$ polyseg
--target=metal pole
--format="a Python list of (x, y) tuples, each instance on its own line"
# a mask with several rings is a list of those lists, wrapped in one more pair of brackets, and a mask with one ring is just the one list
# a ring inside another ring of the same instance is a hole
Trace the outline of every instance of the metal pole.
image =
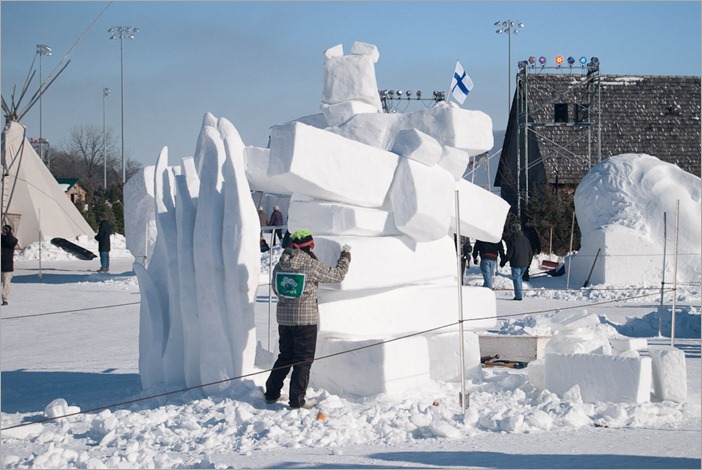
[(123, 38), (120, 34), (120, 58), (121, 80), (121, 148), (122, 170), (122, 180), (123, 186), (126, 182), (126, 169), (125, 165), (124, 142), (124, 84), (123, 61)]
[(104, 168), (103, 183), (103, 187), (106, 193), (107, 187), (107, 171), (106, 148), (106, 126), (105, 121), (106, 123), (105, 115), (106, 117), (105, 108), (105, 100), (108, 93), (109, 92), (107, 88), (103, 88), (103, 160)]
[(508, 36), (508, 112), (507, 116), (509, 120), (511, 105), (511, 40), (512, 32), (511, 27), (507, 30)]
[(41, 228), (41, 208), (38, 208), (38, 212), (37, 214), (39, 222), (39, 269), (38, 278), (41, 283), (42, 280), (42, 246), (43, 238)]
[[(44, 163), (43, 142), (43, 94), (40, 89), (40, 95), (39, 99), (40, 103), (40, 123), (39, 121), (40, 133), (39, 141), (40, 157)], [(43, 54), (39, 52), (39, 60), (40, 78), (39, 85), (41, 90), (42, 80), (42, 58)], [(47, 166), (50, 172), (50, 162)]]
[(570, 259), (568, 263), (568, 269), (566, 286), (566, 290), (570, 289), (569, 288), (569, 284), (571, 269), (573, 255), (572, 254), (573, 246), (574, 226), (576, 214), (574, 210), (572, 217), (571, 231), (570, 242), (570, 246), (569, 251)]
[(665, 270), (667, 247), (667, 214), (668, 213), (664, 212), (663, 217), (664, 221), (663, 228), (664, 241), (663, 248), (662, 275), (660, 294), (660, 302), (658, 316), (658, 337), (662, 336), (661, 332), (662, 326), (662, 317), (664, 310), (664, 297), (665, 275)]
[(671, 328), (671, 346), (674, 346), (675, 330), (676, 303), (677, 291), (677, 272), (678, 252), (679, 230), (679, 223), (680, 219), (679, 206), (680, 201), (676, 200), (676, 226), (674, 250), (674, 258), (673, 281), (673, 296), (672, 305)]
[(272, 262), (274, 247), (273, 241), (275, 235), (275, 231), (271, 229), (271, 240), (269, 252), (269, 284), (268, 307), (268, 350), (271, 351), (271, 346), (272, 308), (272, 271), (273, 269)]
[(458, 302), (459, 324), (459, 340), (460, 362), (461, 390), (459, 399), (461, 404), (462, 410), (465, 414), (466, 408), (465, 375), (464, 343), (463, 320), (463, 306), (462, 299), (463, 277), (463, 273), (461, 269), (461, 250), (462, 246), (460, 232), (460, 212), (459, 191), (455, 189), (455, 209), (456, 231), (456, 255), (458, 279), (457, 280), (458, 289), (457, 290), (458, 294), (457, 298)]

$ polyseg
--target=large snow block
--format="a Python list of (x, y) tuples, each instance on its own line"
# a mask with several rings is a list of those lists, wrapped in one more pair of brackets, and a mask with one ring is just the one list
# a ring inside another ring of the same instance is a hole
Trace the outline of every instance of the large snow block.
[(396, 136), (391, 151), (401, 156), (415, 160), (428, 166), (432, 166), (437, 164), (442, 155), (442, 147), (434, 138), (416, 129), (401, 130)]
[[(456, 323), (459, 318), (457, 285), (447, 284), (425, 284), (405, 286), (391, 289), (380, 289), (348, 292), (319, 289), (319, 331), (327, 335), (348, 338), (376, 338), (380, 336), (397, 336), (422, 332), (446, 325), (451, 325), (437, 333), (457, 331)], [(494, 327), (496, 323), (496, 304), (495, 295), (492, 290), (479, 287), (462, 286), (462, 294), (464, 330), (475, 331)], [(349, 273), (353, 268), (353, 260)]]
[(335, 266), (343, 245), (348, 243), (352, 248), (352, 261), (347, 275), (341, 283), (323, 284), (323, 287), (338, 290), (374, 289), (416, 283), (424, 283), (456, 276), (456, 256), (453, 241), (448, 236), (432, 242), (416, 243), (406, 236), (388, 237), (326, 236), (315, 236), (315, 253), (319, 260), (331, 266)]
[(369, 54), (326, 57), (323, 68), (322, 104), (335, 104), (347, 101), (361, 101), (373, 106), (380, 112), (382, 108), (377, 86), (374, 57)]
[(687, 377), (686, 370), (685, 355), (683, 351), (671, 346), (657, 346), (647, 348), (652, 361), (653, 367), (653, 387), (655, 396), (661, 400), (667, 400), (677, 402), (684, 402), (687, 397)]
[(295, 122), (273, 127), (271, 131), (271, 143), (268, 177), (280, 176), (284, 186), (295, 192), (315, 198), (348, 203), (368, 207), (381, 207), (392, 182), (399, 158), (397, 155), (350, 140), (330, 132), (299, 123)]
[(280, 176), (268, 176), (268, 169), (270, 158), (270, 149), (252, 146), (246, 146), (244, 151), (246, 166), (246, 176), (251, 190), (272, 194), (290, 195), (293, 192), (285, 186), (285, 178)]
[(442, 168), (436, 166), (430, 167), (411, 159), (403, 158), (399, 163), (394, 179), (389, 191), (389, 195), (395, 218), (395, 224), (400, 231), (418, 242), (426, 242), (443, 238), (449, 231), (449, 226), (451, 218), (452, 194), (449, 189), (455, 184), (453, 177)]
[(155, 166), (149, 165), (139, 170), (135, 175), (130, 178), (124, 186), (125, 229), (126, 247), (135, 258), (138, 263), (152, 256), (157, 234), (157, 230), (154, 209), (154, 178)]
[[(429, 350), (430, 366), (430, 376), (433, 381), (454, 382), (459, 381), (461, 377), (460, 370), (460, 334), (457, 330), (452, 332), (426, 335)], [(479, 381), (483, 378), (480, 356), (480, 348), (477, 334), (469, 331), (464, 331), (464, 378)]]
[(300, 229), (306, 229), (312, 232), (314, 236), (321, 235), (360, 236), (372, 237), (377, 236), (390, 236), (401, 235), (394, 223), (394, 217), (392, 212), (383, 209), (362, 207), (341, 203), (301, 197), (296, 194), (291, 198), (288, 216), (288, 230), (292, 233)]
[[(462, 179), (455, 183), (455, 188), (459, 191), (460, 227), (460, 235), (469, 237), (474, 240), (480, 240), (494, 243), (501, 240), (505, 221), (510, 207), (509, 203), (498, 196), (463, 179)], [(455, 197), (452, 196), (450, 233), (456, 233), (455, 204)]]
[(353, 140), (386, 150), (390, 149), (397, 134), (402, 130), (416, 129), (434, 138), (443, 146), (449, 146), (464, 150), (471, 156), (479, 155), (492, 149), (494, 142), (491, 117), (480, 111), (463, 109), (454, 104), (445, 104), (439, 103), (434, 107), (410, 113), (396, 113), (358, 114), (342, 125), (328, 129)]
[(430, 382), (429, 352), (426, 339), (422, 337), (413, 337), (387, 343), (383, 343), (383, 339), (337, 339), (320, 334), (318, 337), (316, 355), (319, 359), (315, 361), (310, 380), (310, 385), (315, 388), (322, 388), (333, 394), (348, 396), (367, 397), (383, 393), (394, 395), (400, 395), (417, 386)]
[(320, 106), (328, 126), (336, 126), (342, 124), (347, 121), (356, 114), (367, 113), (378, 113), (379, 111), (376, 107), (367, 103), (360, 101), (345, 101), (345, 102), (333, 104), (323, 104)]
[(451, 147), (443, 146), (442, 149), (442, 153), (438, 165), (446, 170), (454, 177), (455, 181), (460, 181), (465, 173), (470, 160), (470, 155), (465, 151)]
[(561, 396), (575, 385), (579, 385), (583, 402), (594, 403), (599, 401), (621, 403), (640, 403), (649, 401), (652, 382), (652, 371), (651, 358), (641, 357), (610, 356), (597, 354), (575, 354), (571, 355), (546, 353), (544, 360), (544, 384), (545, 388)]

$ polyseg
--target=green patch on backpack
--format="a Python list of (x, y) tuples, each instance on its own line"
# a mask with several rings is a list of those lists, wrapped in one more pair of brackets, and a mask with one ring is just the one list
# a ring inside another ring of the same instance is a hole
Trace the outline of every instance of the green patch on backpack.
[(297, 298), (301, 296), (303, 292), (305, 283), (305, 274), (293, 273), (277, 272), (275, 278), (276, 293), (277, 292), (279, 296), (286, 298)]

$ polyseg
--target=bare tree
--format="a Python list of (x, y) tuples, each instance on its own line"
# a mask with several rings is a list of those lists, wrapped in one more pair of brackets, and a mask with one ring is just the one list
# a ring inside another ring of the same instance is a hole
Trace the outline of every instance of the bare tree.
[(107, 168), (108, 182), (113, 179), (117, 173), (118, 160), (115, 142), (111, 131), (107, 130), (104, 137), (102, 131), (92, 126), (77, 126), (72, 129), (69, 142), (62, 146), (62, 152), (57, 152), (60, 156), (59, 161), (56, 169), (52, 168), (52, 172), (58, 177), (78, 177), (82, 184), (94, 188), (103, 187), (105, 165), (104, 156), (107, 156)]

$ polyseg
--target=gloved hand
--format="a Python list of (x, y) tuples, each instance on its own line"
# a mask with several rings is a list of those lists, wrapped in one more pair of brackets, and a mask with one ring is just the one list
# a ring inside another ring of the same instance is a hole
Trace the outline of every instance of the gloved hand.
[(476, 264), (478, 264), (478, 259), (479, 258), (475, 257), (473, 259), (474, 264), (478, 265)]
[(345, 258), (350, 262), (351, 260), (351, 253), (348, 251), (342, 251), (340, 257)]
[(503, 259), (500, 263), (500, 267), (504, 267), (506, 265), (506, 261), (504, 260)]

